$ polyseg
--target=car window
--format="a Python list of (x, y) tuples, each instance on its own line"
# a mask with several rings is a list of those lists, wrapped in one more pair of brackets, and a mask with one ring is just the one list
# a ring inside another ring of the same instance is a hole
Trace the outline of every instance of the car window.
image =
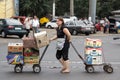
[(74, 25), (74, 23), (72, 22), (70, 22), (70, 25)]
[(19, 21), (14, 19), (6, 19), (6, 23), (9, 25), (21, 25), (23, 24)]
[(56, 22), (56, 20), (52, 20), (51, 22)]
[(4, 24), (2, 20), (0, 20), (0, 25), (3, 25)]

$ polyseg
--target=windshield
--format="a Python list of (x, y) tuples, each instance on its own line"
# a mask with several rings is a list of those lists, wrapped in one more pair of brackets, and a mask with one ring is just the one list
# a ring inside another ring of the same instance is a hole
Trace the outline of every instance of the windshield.
[(7, 24), (10, 25), (22, 25), (20, 21), (13, 19), (6, 19)]
[(51, 22), (56, 22), (56, 20), (52, 20)]

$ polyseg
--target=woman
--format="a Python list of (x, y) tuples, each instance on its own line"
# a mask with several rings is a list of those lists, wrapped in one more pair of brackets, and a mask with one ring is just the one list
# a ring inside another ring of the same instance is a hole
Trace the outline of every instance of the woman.
[(64, 39), (63, 48), (61, 50), (57, 50), (56, 57), (60, 62), (61, 63), (63, 67), (61, 71), (61, 72), (65, 73), (69, 73), (70, 71), (69, 66), (69, 62), (68, 53), (70, 45), (71, 35), (68, 29), (66, 28), (65, 27), (63, 18), (58, 18), (57, 21), (58, 28), (56, 29), (57, 33), (57, 35), (50, 39), (51, 41), (57, 39), (63, 38)]
[(101, 28), (102, 34), (104, 32), (105, 22), (104, 18), (103, 17), (100, 21)]
[(109, 29), (110, 23), (109, 21), (106, 17), (104, 18), (105, 22), (104, 33), (109, 33)]
[(25, 23), (24, 21), (25, 27), (27, 31), (26, 37), (28, 37), (30, 32), (30, 25), (31, 27), (30, 17), (28, 17), (27, 19), (26, 17)]
[(39, 26), (39, 21), (37, 17), (38, 16), (34, 16), (33, 20), (32, 21), (32, 27), (34, 32), (37, 33), (38, 31), (38, 29), (40, 25)]

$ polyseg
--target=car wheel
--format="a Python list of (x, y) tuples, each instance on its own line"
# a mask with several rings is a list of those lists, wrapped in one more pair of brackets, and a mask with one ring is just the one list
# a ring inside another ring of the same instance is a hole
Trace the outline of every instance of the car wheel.
[(50, 25), (48, 25), (47, 28), (51, 29), (53, 27)]
[(23, 38), (24, 35), (19, 35), (19, 38)]
[(79, 33), (75, 30), (73, 30), (72, 35), (77, 35)]
[(7, 33), (6, 35), (5, 31), (4, 32), (3, 30), (1, 34), (3, 38), (6, 38), (7, 37)]
[(97, 31), (97, 29), (95, 28), (93, 33), (95, 34)]
[(89, 36), (90, 33), (86, 32), (85, 35), (88, 36)]

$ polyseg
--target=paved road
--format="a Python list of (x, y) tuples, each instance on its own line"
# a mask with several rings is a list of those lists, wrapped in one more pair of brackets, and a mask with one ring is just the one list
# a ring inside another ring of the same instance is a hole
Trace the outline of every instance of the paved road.
[[(40, 74), (34, 74), (30, 65), (28, 65), (24, 66), (24, 68), (23, 73), (21, 73), (17, 74), (13, 72), (13, 70), (14, 66), (8, 65), (6, 61), (7, 50), (7, 46), (8, 42), (21, 42), (23, 41), (15, 36), (10, 36), (10, 37), (5, 39), (0, 37), (0, 73), (0, 78), (4, 80), (34, 80), (32, 79), (39, 80), (81, 80), (79, 79), (84, 80), (119, 80), (120, 76), (119, 77), (120, 69), (120, 40), (113, 41), (113, 37), (120, 36), (119, 34), (115, 35), (117, 34), (95, 34), (97, 35), (83, 36), (85, 35), (74, 36), (72, 37), (72, 41), (82, 56), (84, 56), (84, 42), (87, 37), (91, 38), (95, 38), (102, 39), (103, 43), (103, 49), (104, 57), (107, 63), (111, 63), (114, 69), (114, 73), (110, 74), (104, 72), (102, 68), (102, 66), (96, 66), (95, 69), (95, 73), (88, 73), (84, 70), (84, 66), (79, 58), (74, 51), (72, 47), (71, 46), (69, 55), (71, 63), (71, 73), (69, 74), (62, 74), (59, 72), (61, 68), (61, 66), (57, 60), (56, 61), (55, 54), (56, 50), (55, 49), (55, 41), (51, 43), (41, 63), (42, 70)], [(55, 31), (47, 30), (48, 34), (49, 38), (50, 37), (54, 34), (55, 34)], [(40, 48), (40, 53), (42, 53), (44, 49), (43, 47), (41, 50)]]

